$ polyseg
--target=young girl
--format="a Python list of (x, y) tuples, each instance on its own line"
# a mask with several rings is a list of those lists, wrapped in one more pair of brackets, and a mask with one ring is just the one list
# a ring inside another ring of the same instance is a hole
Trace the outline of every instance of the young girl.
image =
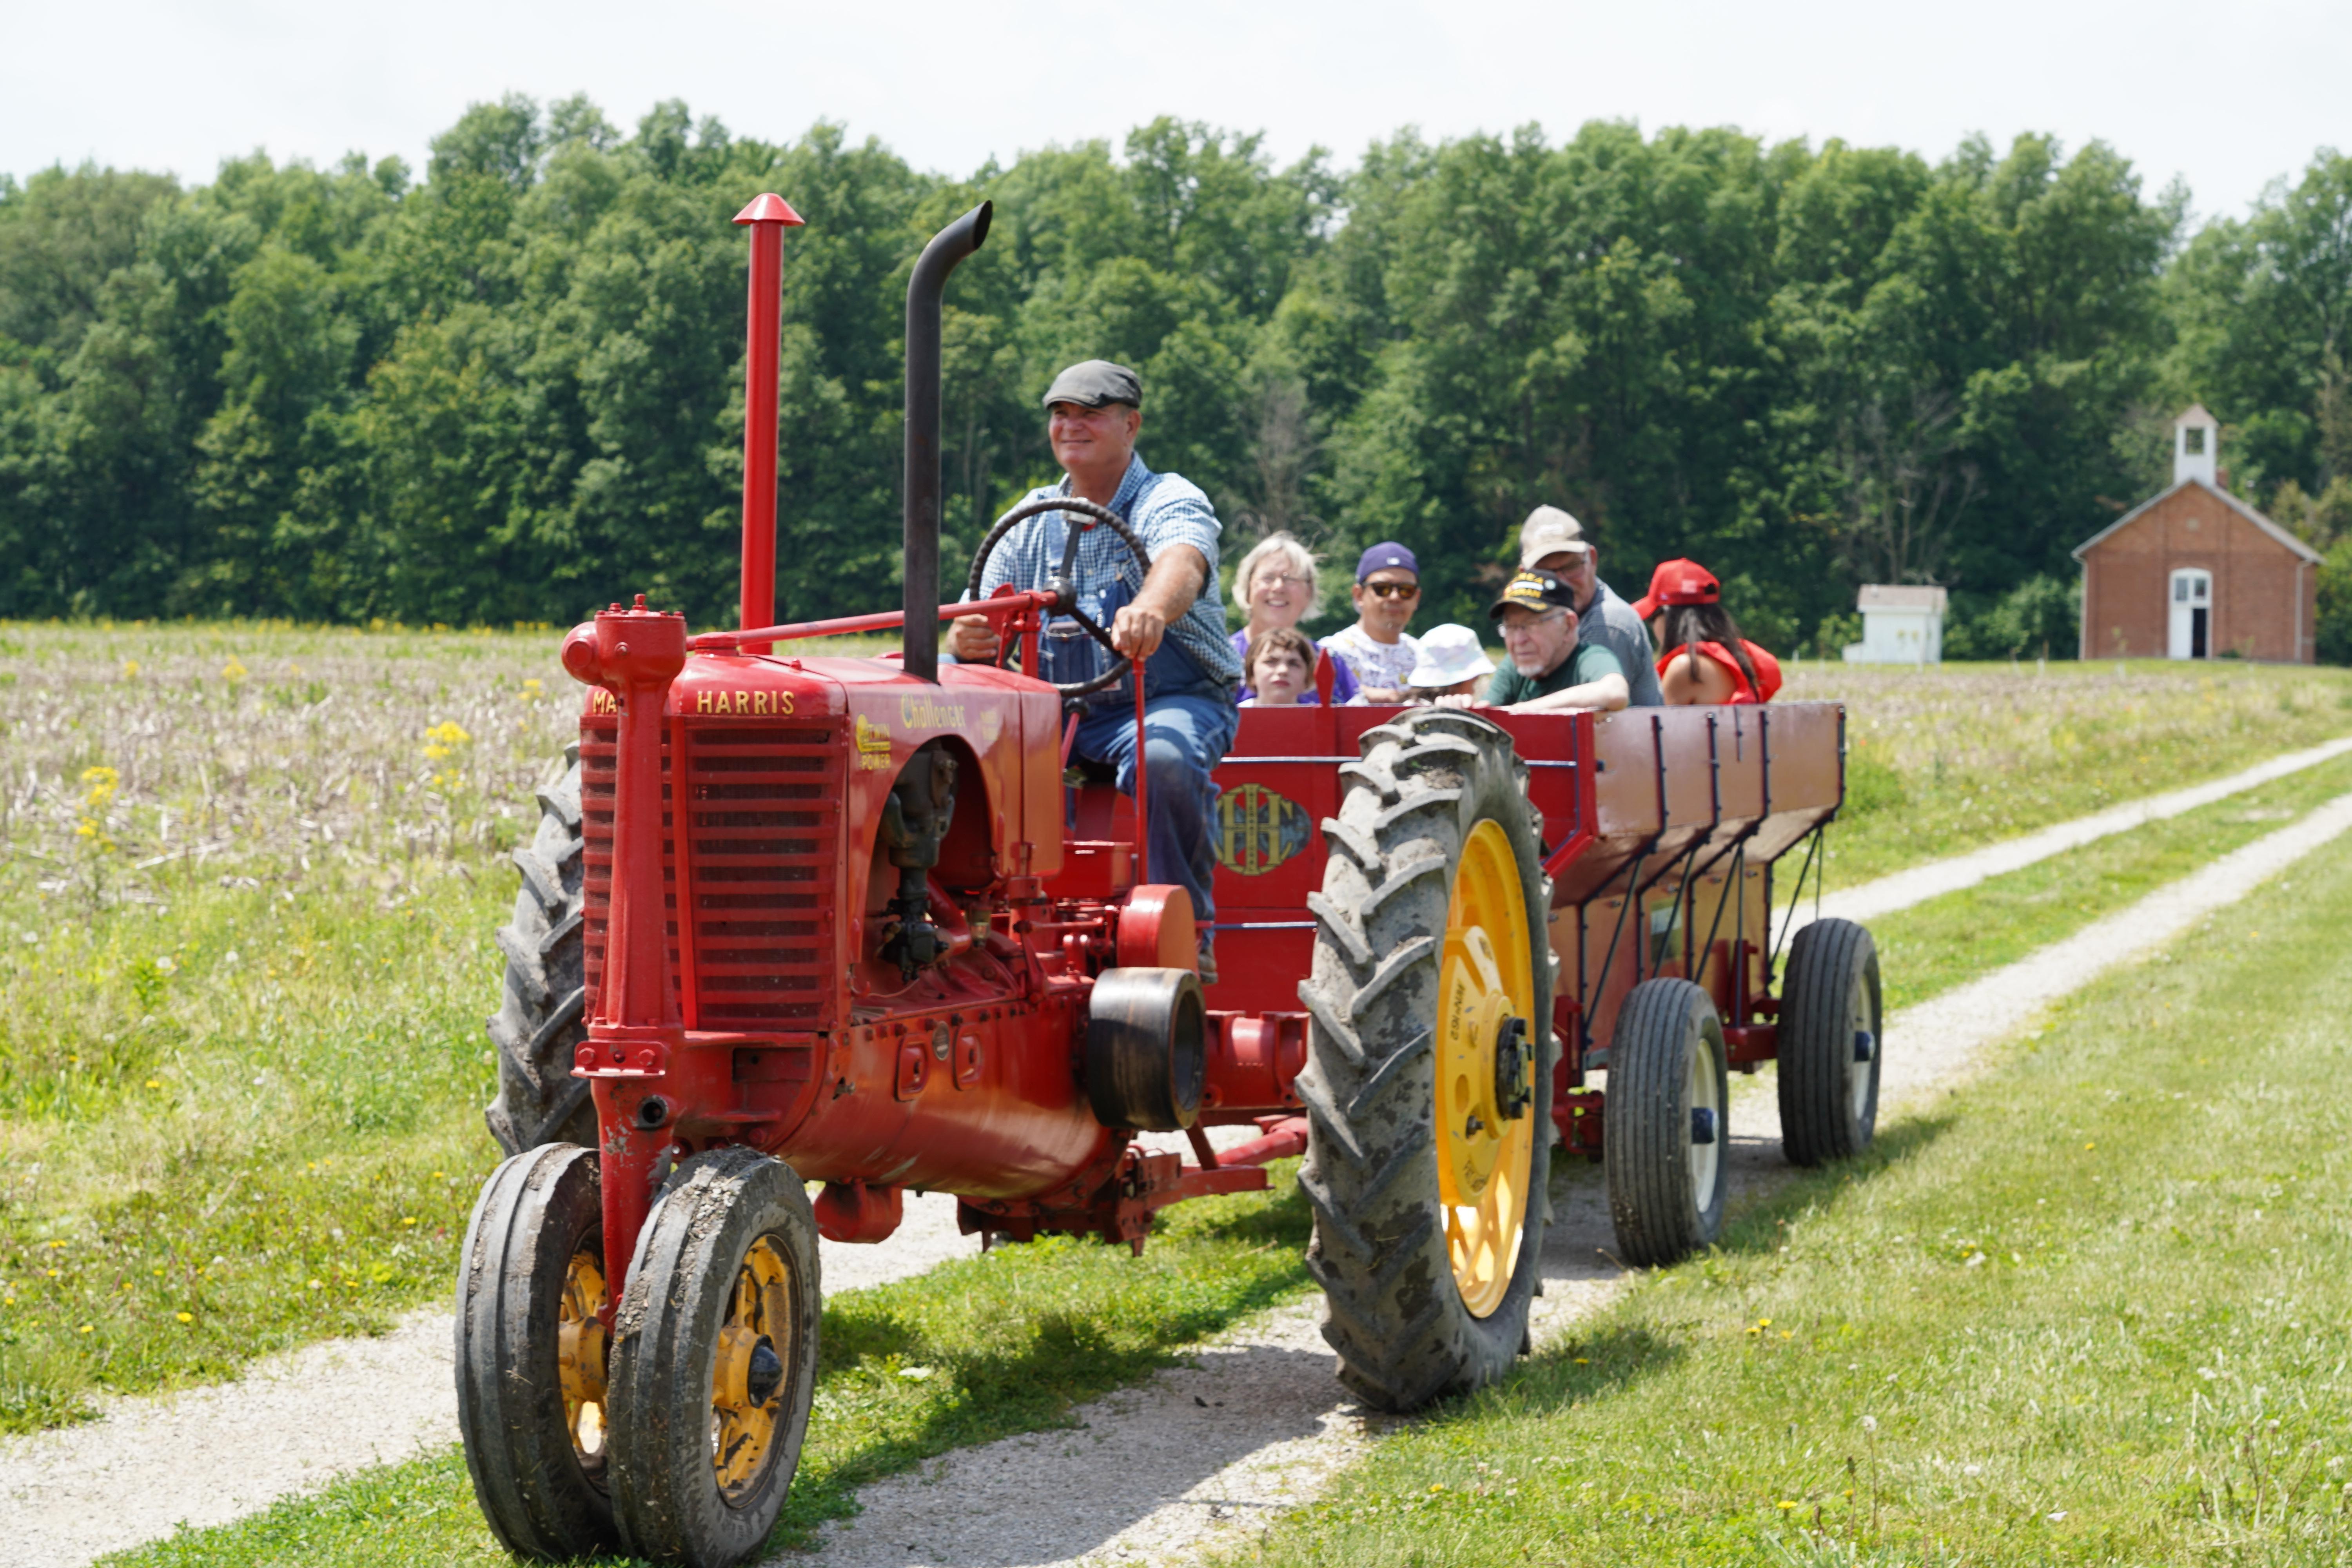
[(1315, 643), (1293, 627), (1276, 627), (1261, 632), (1249, 645), (1244, 658), (1243, 676), (1245, 689), (1253, 694), (1241, 697), (1239, 706), (1278, 706), (1319, 705), (1313, 681), (1318, 652)]

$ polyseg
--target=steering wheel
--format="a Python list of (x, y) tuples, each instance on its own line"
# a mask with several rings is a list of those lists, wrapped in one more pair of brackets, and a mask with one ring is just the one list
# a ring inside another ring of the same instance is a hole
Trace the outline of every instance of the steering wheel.
[[(1049, 497), (1020, 505), (1000, 517), (975, 552), (965, 591), (967, 600), (981, 601), (983, 572), (994, 549), (1015, 525), (1045, 512), (1073, 512), (1111, 531), (1126, 546), (1147, 578), (1152, 563), (1142, 542), (1109, 508), (1077, 497)], [(1105, 674), (1085, 682), (1050, 683), (1066, 700), (1112, 687), (1128, 673), (1133, 662), (1116, 648), (1108, 631), (1077, 608), (1073, 576), (1081, 528), (1069, 528), (1061, 563), (1045, 587), (1055, 597), (1049, 614), (1066, 615), (1113, 657), (1114, 664)], [(1000, 664), (1009, 652), (1009, 638), (998, 656)]]

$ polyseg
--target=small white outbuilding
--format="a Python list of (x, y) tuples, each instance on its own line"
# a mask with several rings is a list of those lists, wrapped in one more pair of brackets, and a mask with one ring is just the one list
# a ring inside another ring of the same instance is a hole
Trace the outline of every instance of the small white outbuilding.
[(1948, 601), (1948, 591), (1941, 587), (1868, 584), (1862, 587), (1857, 606), (1864, 622), (1864, 641), (1844, 647), (1843, 659), (1853, 663), (1939, 664), (1942, 629)]

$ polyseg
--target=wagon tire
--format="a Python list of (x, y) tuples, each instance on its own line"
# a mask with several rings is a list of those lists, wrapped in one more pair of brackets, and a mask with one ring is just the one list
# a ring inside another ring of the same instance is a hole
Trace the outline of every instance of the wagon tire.
[(467, 1466), (486, 1520), (504, 1546), (520, 1557), (565, 1562), (611, 1551), (619, 1544), (607, 1488), (602, 1400), (603, 1338), (594, 1317), (604, 1298), (598, 1162), (583, 1148), (551, 1144), (510, 1157), (494, 1171), (478, 1199), (460, 1258), (455, 1341), (457, 1413)]
[(1720, 1232), (1728, 1187), (1727, 1058), (1720, 1022), (1708, 994), (1686, 979), (1647, 980), (1634, 988), (1621, 1006), (1611, 1046), (1604, 1107), (1603, 1163), (1611, 1214), (1622, 1261), (1632, 1267), (1664, 1267), (1714, 1243)]
[(1523, 763), (1502, 729), (1465, 712), (1421, 709), (1365, 733), (1360, 761), (1343, 765), (1340, 811), (1322, 826), (1329, 850), (1323, 889), (1308, 900), (1318, 925), (1310, 976), (1298, 989), (1309, 1016), (1308, 1061), (1294, 1085), (1308, 1117), (1307, 1150), (1298, 1180), (1314, 1218), (1306, 1266), (1326, 1293), (1325, 1337), (1339, 1355), (1339, 1380), (1370, 1407), (1402, 1412), (1496, 1379), (1526, 1351), (1548, 1206), (1553, 959), (1545, 936), (1549, 900)]
[(1779, 1099), (1785, 1157), (1794, 1165), (1811, 1167), (1850, 1157), (1867, 1148), (1874, 1136), (1883, 1050), (1880, 970), (1874, 940), (1866, 928), (1853, 921), (1828, 918), (1802, 927), (1792, 940), (1780, 1015), (1778, 1054)]
[(806, 1434), (814, 1389), (821, 1299), (817, 1223), (803, 1183), (787, 1163), (748, 1149), (732, 1147), (696, 1156), (677, 1167), (644, 1225), (615, 1322), (611, 1376), (614, 1511), (624, 1547), (643, 1558), (697, 1568), (731, 1568), (761, 1553), (785, 1501)]
[(509, 922), (498, 931), (496, 942), (507, 959), (500, 1004), (487, 1027), (497, 1058), (499, 1088), (484, 1116), (493, 1136), (509, 1155), (550, 1143), (573, 1143), (593, 1150), (598, 1142), (596, 1116), (586, 1082), (571, 1077), (576, 1047), (585, 1037), (583, 937), (584, 852), (577, 743), (566, 748), (564, 771), (539, 792), (540, 819), (530, 845), (511, 853), (521, 878)]

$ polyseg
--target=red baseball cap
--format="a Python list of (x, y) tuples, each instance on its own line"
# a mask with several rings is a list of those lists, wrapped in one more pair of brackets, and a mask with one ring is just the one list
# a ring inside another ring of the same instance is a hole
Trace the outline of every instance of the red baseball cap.
[(1639, 617), (1646, 621), (1662, 606), (1720, 603), (1720, 584), (1711, 573), (1695, 562), (1679, 558), (1663, 562), (1654, 568), (1648, 594), (1633, 605)]

